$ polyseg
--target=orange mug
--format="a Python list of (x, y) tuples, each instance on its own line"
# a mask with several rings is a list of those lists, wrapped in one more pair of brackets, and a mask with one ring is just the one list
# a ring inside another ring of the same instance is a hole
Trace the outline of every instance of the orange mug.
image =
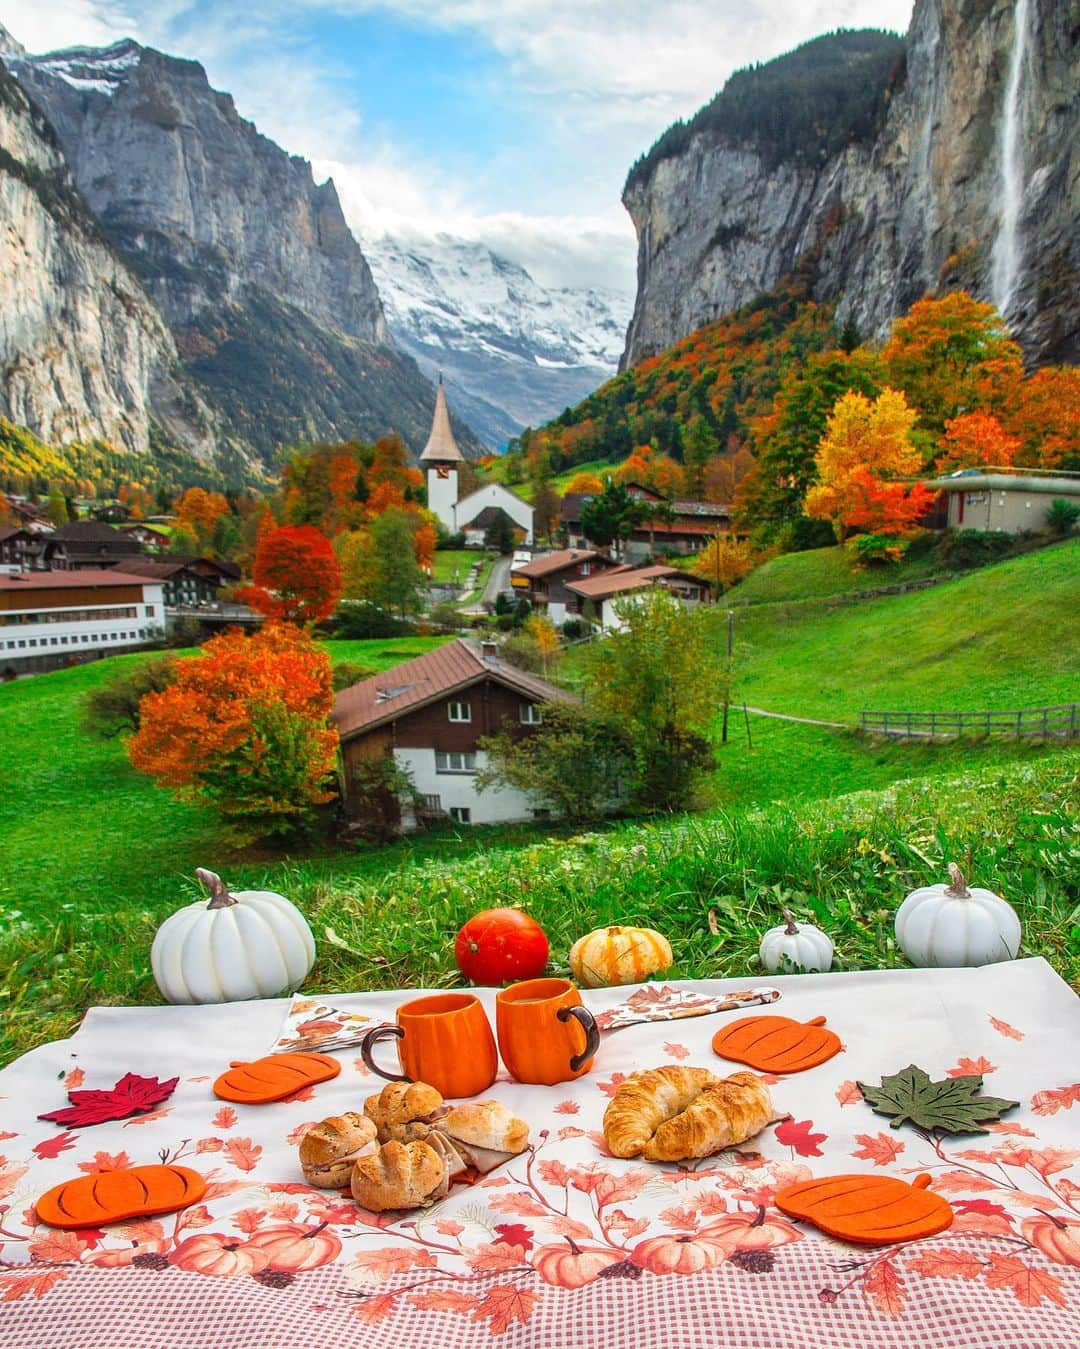
[[(470, 1097), (484, 1091), (494, 1082), (498, 1067), (497, 1052), (489, 1021), (481, 1003), (471, 994), (448, 993), (424, 997), (399, 1006), (396, 1016), (398, 1025), (376, 1027), (367, 1033), (361, 1043), (361, 1055), (365, 1064), (372, 1072), (391, 1081), (422, 1081), (434, 1087), (446, 1098)], [(398, 1055), (402, 1073), (396, 1074), (382, 1068), (373, 1061), (372, 1052), (378, 1041), (398, 1037)]]
[(515, 1080), (524, 1083), (550, 1085), (576, 1078), (590, 1071), (601, 1040), (595, 1018), (582, 1004), (578, 989), (570, 980), (557, 978), (539, 978), (514, 984), (496, 994), (496, 1011), (498, 1042), (503, 1062)]

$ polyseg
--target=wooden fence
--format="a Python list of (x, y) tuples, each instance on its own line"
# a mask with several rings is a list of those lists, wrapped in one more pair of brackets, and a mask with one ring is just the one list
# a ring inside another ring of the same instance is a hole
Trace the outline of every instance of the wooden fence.
[(947, 712), (864, 711), (859, 713), (859, 730), (869, 734), (878, 734), (897, 739), (920, 738), (953, 738), (965, 735), (1000, 736), (1033, 739), (1070, 739), (1080, 737), (1080, 702), (1058, 706), (1011, 711)]

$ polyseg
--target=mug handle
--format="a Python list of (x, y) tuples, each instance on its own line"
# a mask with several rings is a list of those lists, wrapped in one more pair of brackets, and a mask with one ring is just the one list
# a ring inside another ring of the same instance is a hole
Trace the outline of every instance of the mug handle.
[(587, 1061), (595, 1056), (600, 1046), (600, 1033), (594, 1016), (584, 1005), (573, 1005), (559, 1009), (556, 1015), (559, 1021), (566, 1022), (572, 1017), (580, 1023), (585, 1032), (586, 1038), (585, 1048), (580, 1054), (572, 1056), (570, 1060), (570, 1070), (576, 1073)]
[(381, 1040), (391, 1037), (402, 1038), (405, 1033), (403, 1028), (396, 1026), (380, 1026), (372, 1029), (364, 1036), (360, 1046), (362, 1060), (368, 1069), (377, 1075), (391, 1081), (411, 1082), (413, 1080), (406, 1074), (394, 1074), (383, 1069), (374, 1062), (372, 1054), (375, 1044)]

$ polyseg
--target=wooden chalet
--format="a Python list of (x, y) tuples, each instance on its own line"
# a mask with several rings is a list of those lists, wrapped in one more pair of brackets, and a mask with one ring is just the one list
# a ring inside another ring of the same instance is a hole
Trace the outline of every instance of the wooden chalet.
[(580, 612), (580, 597), (568, 587), (573, 582), (618, 568), (618, 564), (603, 554), (591, 549), (570, 548), (533, 557), (527, 564), (512, 567), (511, 586), (515, 592), (525, 596), (534, 607), (545, 611), (553, 623), (559, 625)]
[[(571, 694), (498, 658), (493, 642), (479, 647), (460, 639), (338, 692), (332, 718), (339, 734), (344, 775), (346, 808), (352, 819), (359, 814), (355, 785), (357, 766), (389, 755), (408, 773), (423, 802), (422, 813), (432, 817), (448, 816), (465, 825), (534, 818), (540, 814), (525, 794), (505, 788), (478, 792), (475, 779), (485, 760), (479, 741), (506, 728), (519, 735), (542, 733), (542, 703), (575, 701)], [(415, 822), (407, 806), (402, 809), (401, 828), (412, 828)]]
[(217, 560), (182, 555), (172, 557), (152, 558), (136, 558), (119, 564), (117, 569), (129, 574), (158, 581), (163, 587), (165, 605), (172, 608), (197, 606), (215, 602), (222, 587), (234, 584), (240, 579), (241, 571), (238, 565)]
[(143, 550), (137, 539), (128, 537), (109, 524), (98, 521), (77, 521), (60, 527), (46, 538), (42, 552), (44, 565), (50, 569), (108, 568), (140, 556)]
[(597, 620), (604, 630), (620, 629), (625, 624), (616, 610), (616, 603), (631, 596), (659, 588), (667, 591), (689, 605), (710, 602), (711, 590), (708, 582), (674, 567), (656, 564), (638, 568), (618, 567), (599, 575), (568, 583), (567, 588), (578, 600), (583, 611), (586, 601), (592, 605)]
[[(623, 546), (624, 557), (631, 561), (640, 561), (658, 551), (687, 555), (701, 551), (713, 536), (730, 531), (730, 508), (723, 504), (682, 498), (668, 499), (647, 486), (630, 482), (626, 487), (631, 496), (657, 507), (657, 515), (634, 530)], [(588, 547), (589, 542), (581, 526), (581, 509), (594, 498), (588, 494), (567, 494), (562, 500), (561, 521), (570, 547)]]

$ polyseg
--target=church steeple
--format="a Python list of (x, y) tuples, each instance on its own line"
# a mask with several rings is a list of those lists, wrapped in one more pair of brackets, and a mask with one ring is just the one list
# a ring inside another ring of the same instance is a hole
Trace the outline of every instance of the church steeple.
[(426, 445), (420, 457), (420, 462), (424, 464), (451, 463), (463, 463), (465, 459), (457, 445), (452, 432), (441, 373), (440, 372), (437, 388), (435, 406), (431, 431)]

